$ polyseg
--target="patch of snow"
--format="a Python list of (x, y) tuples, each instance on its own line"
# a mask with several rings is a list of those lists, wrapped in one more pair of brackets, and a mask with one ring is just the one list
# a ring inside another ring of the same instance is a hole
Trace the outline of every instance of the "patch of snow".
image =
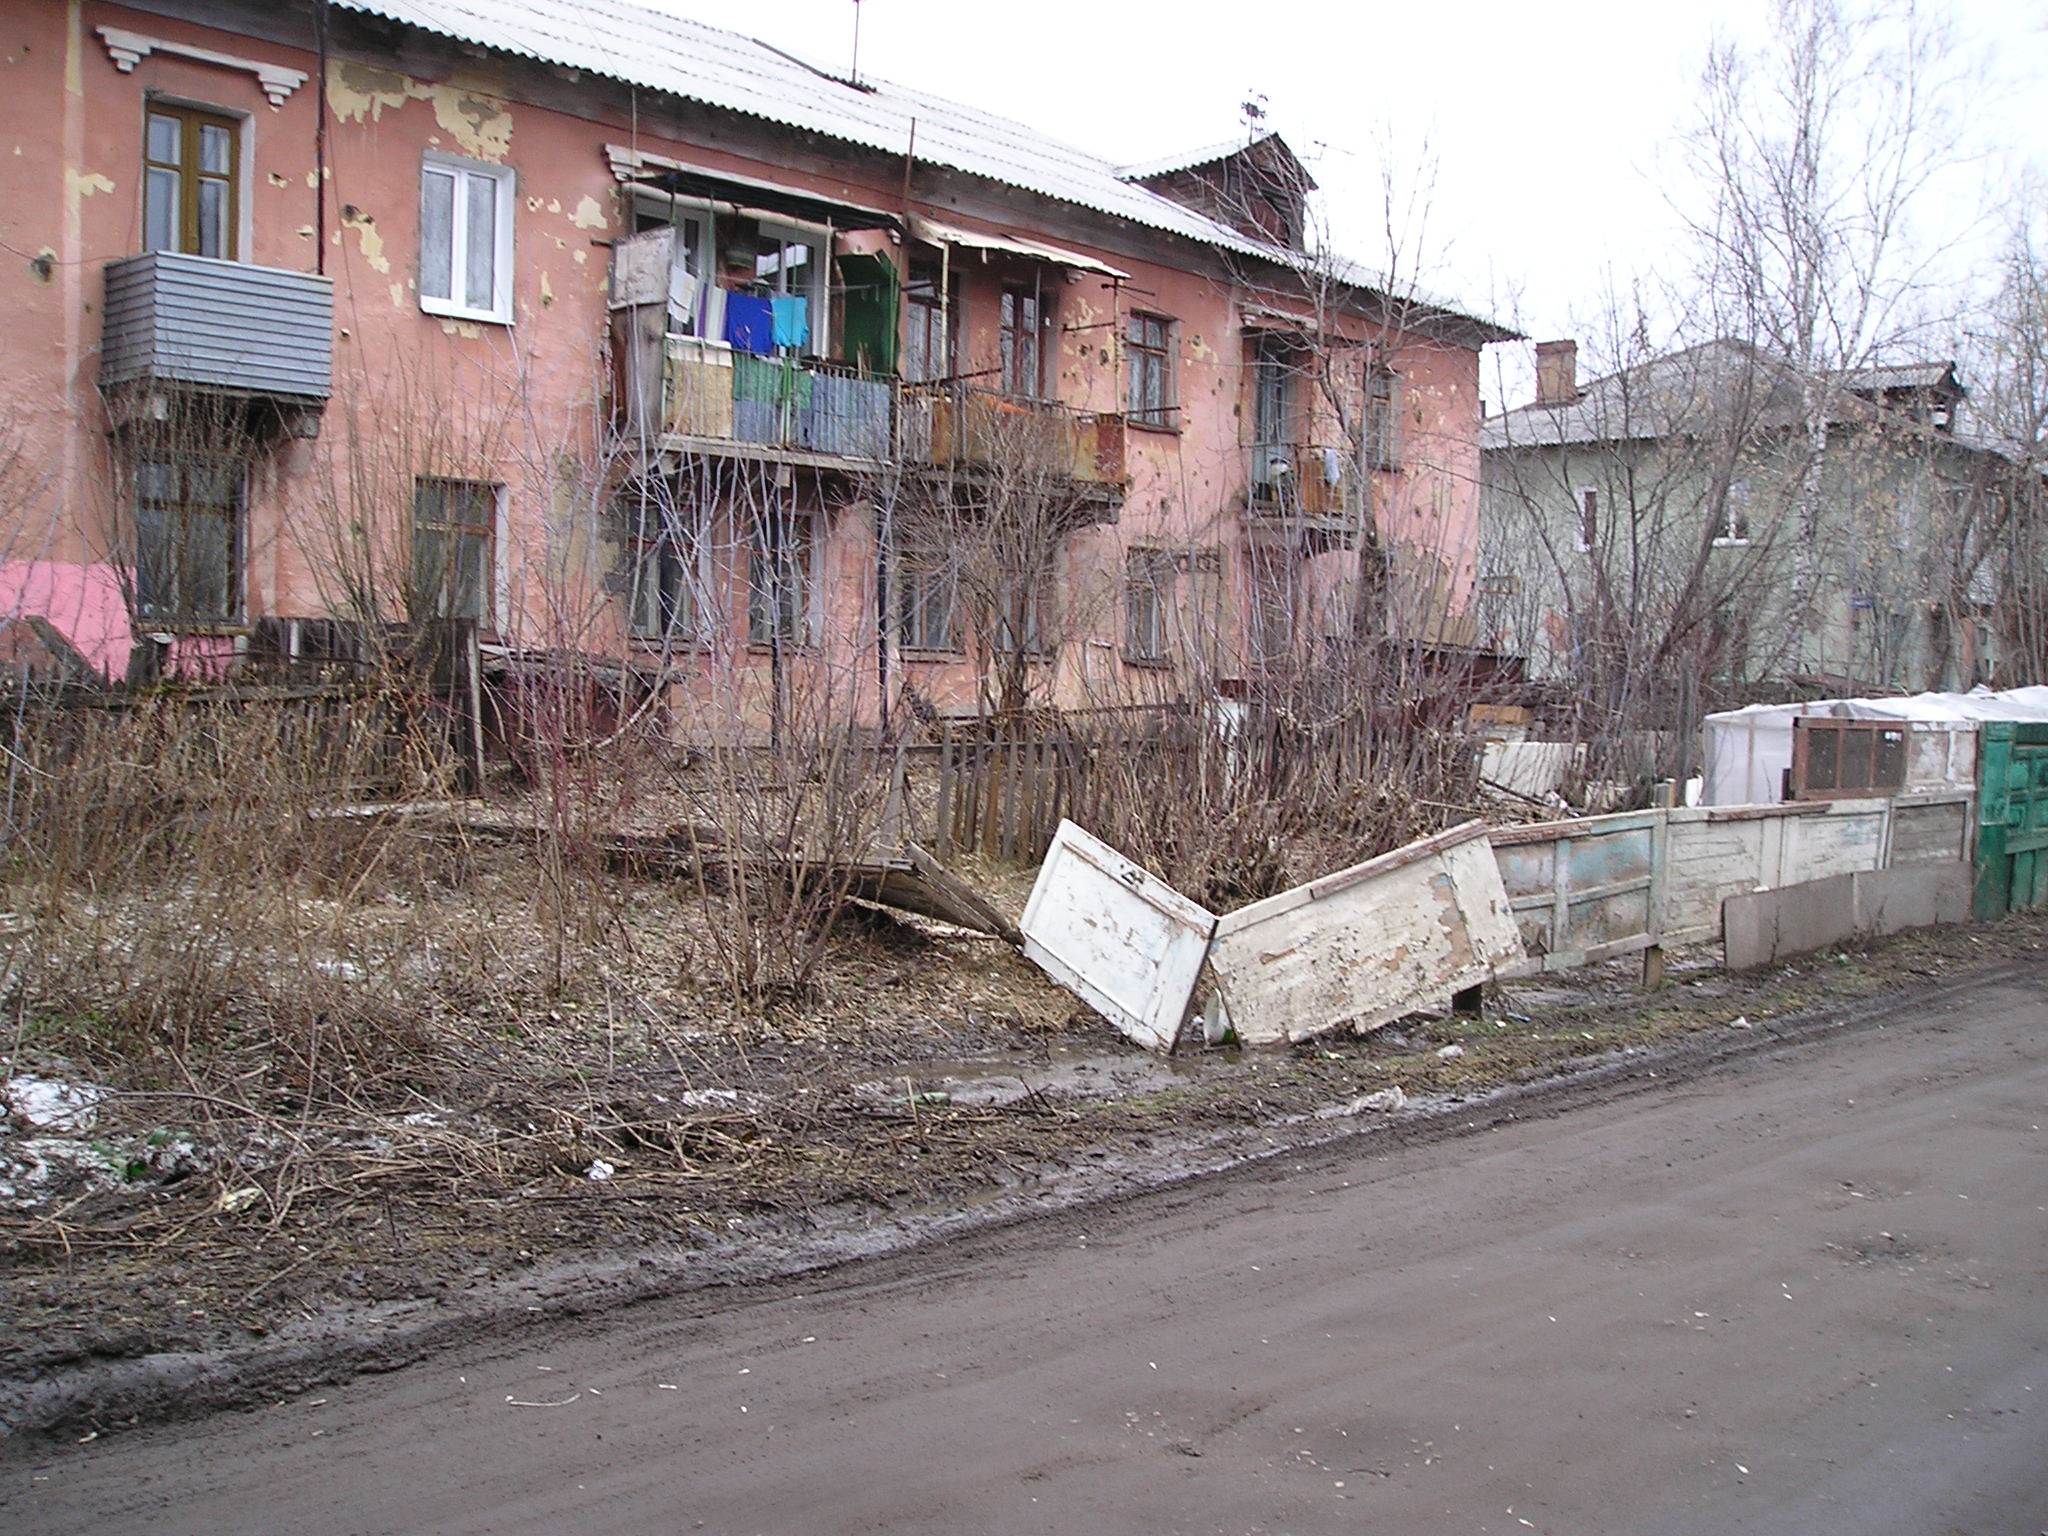
[(7, 1079), (0, 1087), (0, 1093), (17, 1116), (29, 1127), (59, 1132), (82, 1133), (91, 1131), (96, 1124), (96, 1108), (108, 1095), (108, 1090), (97, 1085), (72, 1083), (31, 1074), (23, 1074)]
[(118, 1187), (122, 1182), (121, 1173), (100, 1150), (88, 1144), (59, 1137), (37, 1137), (10, 1144), (0, 1162), (0, 1198), (21, 1207), (31, 1207), (54, 1199)]

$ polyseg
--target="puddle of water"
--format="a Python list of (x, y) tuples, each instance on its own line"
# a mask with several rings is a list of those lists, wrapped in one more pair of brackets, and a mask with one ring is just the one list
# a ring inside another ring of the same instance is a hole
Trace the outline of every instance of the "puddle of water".
[(1167, 1058), (1136, 1054), (1116, 1055), (1069, 1046), (1054, 1046), (1045, 1051), (1027, 1049), (987, 1056), (916, 1062), (905, 1074), (864, 1086), (902, 1096), (905, 1076), (918, 1094), (940, 1093), (962, 1106), (999, 1106), (1024, 1100), (1033, 1092), (1062, 1098), (1108, 1098), (1154, 1091), (1226, 1071), (1237, 1063), (1235, 1053)]

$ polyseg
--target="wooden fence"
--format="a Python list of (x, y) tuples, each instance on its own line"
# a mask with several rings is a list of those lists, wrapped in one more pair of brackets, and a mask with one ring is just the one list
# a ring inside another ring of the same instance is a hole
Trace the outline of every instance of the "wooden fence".
[(949, 722), (940, 728), (930, 844), (941, 859), (969, 851), (1016, 862), (1042, 858), (1062, 818), (1114, 835), (1135, 801), (1168, 793), (1221, 809), (1249, 799), (1286, 800), (1303, 805), (1324, 804), (1363, 785), (1385, 782), (1442, 783), (1472, 775), (1471, 742), (1461, 735), (1428, 729), (1403, 712), (1353, 709), (1308, 722), (1289, 709), (1217, 700), (1200, 709), (1179, 706), (1002, 721)]
[(1844, 876), (1918, 865), (1966, 864), (1973, 854), (1972, 798), (1965, 792), (1885, 798), (1666, 809), (1494, 829), (1490, 839), (1529, 959), (1503, 974), (1537, 974), (1642, 950), (1652, 975), (1660, 949), (1719, 937), (1726, 898)]

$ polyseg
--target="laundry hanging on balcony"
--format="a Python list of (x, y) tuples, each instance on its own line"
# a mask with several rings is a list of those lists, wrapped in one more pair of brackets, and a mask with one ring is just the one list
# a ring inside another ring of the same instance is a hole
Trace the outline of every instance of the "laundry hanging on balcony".
[(735, 292), (726, 294), (724, 340), (737, 350), (759, 356), (770, 356), (774, 350), (774, 311), (769, 298)]
[(810, 329), (808, 314), (809, 302), (805, 296), (776, 295), (771, 299), (772, 321), (772, 337), (775, 347), (801, 349), (809, 345)]

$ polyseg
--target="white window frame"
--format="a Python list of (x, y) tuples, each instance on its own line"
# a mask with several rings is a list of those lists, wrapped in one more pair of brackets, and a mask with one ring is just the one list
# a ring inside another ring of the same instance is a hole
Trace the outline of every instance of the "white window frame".
[[(515, 170), (509, 166), (495, 165), (429, 151), (423, 154), (420, 183), (419, 305), (423, 312), (453, 318), (510, 325), (513, 320), (514, 215), (517, 204)], [(496, 216), (492, 304), (487, 308), (476, 308), (453, 297), (462, 287), (456, 279), (465, 269), (468, 252), (468, 232), (466, 183), (480, 178), (495, 185)], [(425, 213), (428, 178), (435, 175), (449, 176), (454, 181), (448, 270), (449, 298), (434, 297), (426, 292), (427, 261)]]
[(1748, 523), (1751, 494), (1750, 480), (1739, 477), (1731, 480), (1725, 493), (1720, 527), (1712, 541), (1713, 548), (1745, 548), (1751, 543)]

